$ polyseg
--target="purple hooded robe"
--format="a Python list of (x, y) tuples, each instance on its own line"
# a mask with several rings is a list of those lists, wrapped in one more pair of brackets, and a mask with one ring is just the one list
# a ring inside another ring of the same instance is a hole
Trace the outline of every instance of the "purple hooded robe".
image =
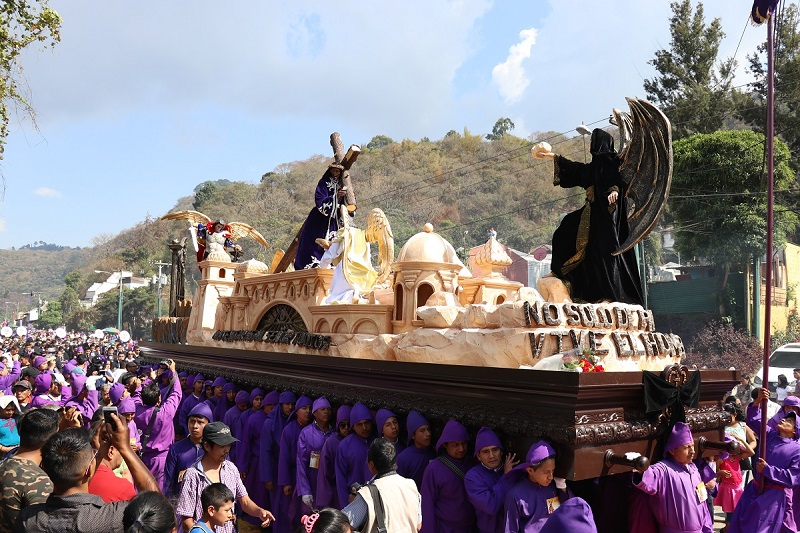
[[(297, 472), (296, 468), (297, 462), (297, 449), (299, 434), (303, 428), (297, 421), (297, 410), (303, 407), (312, 405), (311, 399), (306, 396), (302, 396), (296, 401), (295, 411), (290, 415), (286, 425), (281, 434), (279, 455), (277, 484), (280, 488), (278, 495), (279, 505), (272, 504), (281, 515), (276, 515), (275, 533), (290, 533), (300, 525), (302, 499), (297, 490)], [(284, 492), (284, 487), (292, 487), (292, 493), (288, 497)]]
[[(341, 441), (337, 451), (335, 466), (336, 489), (338, 496), (339, 508), (343, 508), (349, 504), (349, 487), (354, 483), (363, 484), (373, 477), (367, 462), (367, 454), (372, 438), (364, 439), (360, 437), (355, 433), (351, 433)], [(351, 427), (361, 420), (372, 420), (372, 416), (368, 408), (360, 403), (356, 403), (351, 410)]]
[[(323, 431), (314, 419), (310, 425), (304, 426), (298, 435), (296, 461), (296, 491), (300, 496), (309, 495), (316, 497), (318, 473), (322, 450), (326, 441), (334, 434), (334, 428), (330, 424), (327, 431)], [(312, 408), (312, 414), (322, 407), (330, 408), (330, 404), (326, 398), (322, 397), (314, 401)], [(312, 510), (301, 501), (302, 514), (309, 514)]]
[(417, 429), (422, 426), (429, 425), (429, 423), (422, 415), (415, 411), (412, 411), (408, 414), (406, 422), (408, 433), (408, 447), (398, 454), (397, 459), (397, 473), (402, 476), (414, 480), (419, 491), (421, 488), (424, 472), (430, 462), (436, 458), (436, 454), (431, 447), (425, 448), (419, 448), (412, 442), (412, 436)]
[[(478, 529), (481, 533), (494, 533), (502, 530), (503, 518), (503, 509), (506, 495), (518, 479), (512, 474), (504, 475), (502, 461), (500, 467), (496, 469), (490, 469), (482, 464), (478, 464), (468, 471), (463, 481), (470, 501), (473, 505), (476, 513)], [(487, 427), (482, 427), (476, 437), (475, 452), (476, 458), (480, 450), (486, 447), (493, 446), (503, 449), (501, 442), (494, 432)]]
[(335, 430), (333, 435), (328, 438), (323, 446), (320, 459), (320, 464), (317, 479), (317, 483), (316, 494), (314, 495), (316, 507), (321, 508), (329, 507), (338, 505), (338, 496), (336, 492), (335, 460), (339, 445), (344, 438), (338, 430), (338, 425), (345, 420), (349, 423), (351, 407), (347, 405), (341, 405), (337, 411), (336, 424), (337, 429)]

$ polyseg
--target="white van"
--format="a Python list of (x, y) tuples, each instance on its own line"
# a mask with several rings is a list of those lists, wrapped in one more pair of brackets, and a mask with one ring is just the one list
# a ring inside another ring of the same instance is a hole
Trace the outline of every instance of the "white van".
[[(769, 389), (774, 392), (776, 388), (779, 374), (785, 375), (790, 384), (790, 389), (793, 391), (797, 381), (793, 378), (793, 370), (800, 367), (800, 343), (789, 343), (778, 348), (770, 355), (769, 372), (768, 378), (769, 382)], [(763, 366), (761, 366), (753, 377), (753, 383), (758, 386), (762, 386)]]

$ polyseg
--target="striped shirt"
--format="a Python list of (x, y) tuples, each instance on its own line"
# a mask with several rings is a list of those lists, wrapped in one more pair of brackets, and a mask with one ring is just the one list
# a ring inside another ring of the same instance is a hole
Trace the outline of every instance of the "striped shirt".
[[(191, 517), (196, 521), (202, 517), (203, 511), (200, 497), (203, 490), (212, 483), (204, 472), (201, 458), (185, 471), (179, 498), (176, 507), (176, 512), (179, 517)], [(241, 478), (238, 469), (231, 461), (225, 460), (220, 469), (220, 482), (226, 485), (234, 495), (234, 502), (248, 495)], [(234, 522), (227, 522), (224, 527), (216, 527), (216, 533), (234, 533)]]

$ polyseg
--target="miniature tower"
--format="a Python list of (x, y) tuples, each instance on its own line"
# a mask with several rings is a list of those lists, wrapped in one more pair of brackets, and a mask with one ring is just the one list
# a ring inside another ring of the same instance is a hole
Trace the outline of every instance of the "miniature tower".
[(503, 270), (513, 262), (503, 247), (496, 239), (496, 232), (492, 231), (490, 235), (488, 241), (478, 250), (473, 262), (477, 267), (476, 278), (461, 281), (463, 289), (460, 295), (460, 304), (465, 305), (477, 303), (492, 304), (498, 304), (514, 299), (514, 294), (524, 285), (509, 280), (502, 274)]
[(222, 252), (211, 252), (204, 261), (198, 263), (202, 273), (202, 278), (198, 285), (190, 318), (187, 336), (188, 343), (194, 343), (203, 340), (203, 330), (212, 334), (220, 297), (228, 297), (233, 293), (235, 264), (231, 262), (228, 253)]

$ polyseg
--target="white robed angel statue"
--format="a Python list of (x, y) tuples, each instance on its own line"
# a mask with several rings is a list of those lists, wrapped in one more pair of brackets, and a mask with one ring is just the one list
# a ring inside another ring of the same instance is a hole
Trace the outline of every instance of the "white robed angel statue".
[[(385, 283), (390, 273), (390, 266), (394, 258), (394, 243), (392, 231), (388, 220), (382, 209), (374, 208), (367, 217), (367, 230), (361, 230), (347, 223), (338, 230), (335, 238), (329, 242), (320, 239), (316, 241), (326, 250), (320, 261), (320, 268), (334, 267), (334, 274), (328, 296), (323, 300), (323, 304), (339, 304), (368, 303), (366, 296), (375, 287)], [(377, 272), (372, 266), (370, 243), (377, 243), (379, 251)], [(342, 217), (346, 221), (348, 217)]]

